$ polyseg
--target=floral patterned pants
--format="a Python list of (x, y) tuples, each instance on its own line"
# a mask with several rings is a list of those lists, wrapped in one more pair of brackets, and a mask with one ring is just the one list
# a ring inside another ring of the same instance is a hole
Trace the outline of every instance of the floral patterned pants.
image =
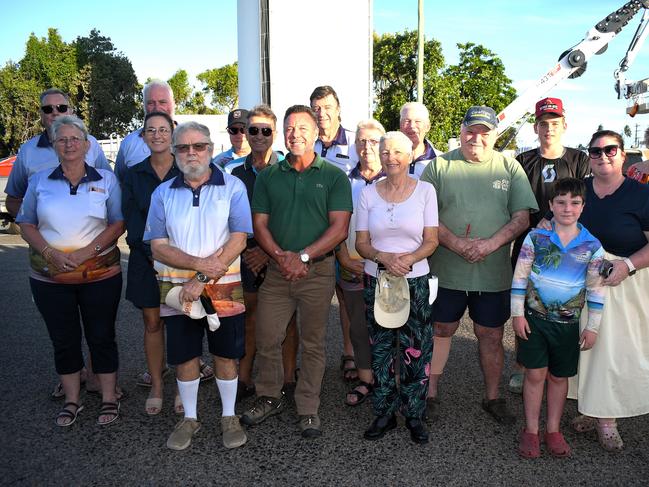
[[(410, 314), (407, 322), (403, 327), (392, 329), (384, 328), (377, 324), (374, 318), (374, 305), (376, 278), (366, 274), (364, 294), (372, 355), (372, 368), (375, 380), (373, 399), (374, 412), (378, 416), (389, 415), (399, 411), (407, 418), (421, 418), (425, 410), (430, 364), (432, 356), (433, 338), (433, 327), (431, 322), (432, 306), (428, 304), (429, 291), (428, 275), (415, 278), (408, 279), (410, 294)], [(399, 386), (397, 387), (394, 362), (399, 359)]]

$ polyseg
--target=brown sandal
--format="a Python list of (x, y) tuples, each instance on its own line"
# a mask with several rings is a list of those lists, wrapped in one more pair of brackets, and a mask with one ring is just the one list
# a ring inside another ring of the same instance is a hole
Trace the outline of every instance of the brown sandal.
[[(352, 382), (358, 379), (358, 370), (356, 366), (354, 356), (348, 355), (342, 355), (340, 368), (343, 373), (343, 379), (347, 382)], [(345, 365), (351, 362), (354, 366), (347, 366)]]

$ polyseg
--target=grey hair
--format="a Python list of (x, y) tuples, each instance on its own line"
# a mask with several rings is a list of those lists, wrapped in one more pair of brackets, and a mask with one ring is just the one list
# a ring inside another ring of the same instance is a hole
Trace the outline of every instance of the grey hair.
[(162, 87), (168, 90), (168, 91), (171, 96), (173, 102), (174, 96), (173, 91), (170, 85), (166, 81), (158, 79), (153, 79), (144, 85), (143, 90), (143, 101), (146, 106), (147, 96), (152, 87)]
[(430, 117), (428, 108), (422, 103), (418, 102), (406, 102), (402, 107), (400, 111), (400, 121), (402, 120), (406, 111), (411, 110), (415, 110), (425, 115), (427, 121), (430, 122)]
[(44, 102), (45, 97), (49, 96), (50, 95), (60, 95), (64, 97), (65, 98), (68, 105), (70, 104), (70, 98), (68, 94), (57, 88), (49, 88), (41, 93), (39, 97), (40, 104), (42, 105)]
[(381, 137), (380, 142), (380, 147), (384, 146), (385, 142), (389, 140), (395, 141), (400, 148), (405, 152), (412, 156), (413, 151), (412, 142), (406, 135), (399, 131), (391, 131), (386, 133)]
[(75, 116), (69, 115), (65, 115), (56, 118), (52, 125), (50, 129), (50, 137), (52, 141), (56, 139), (56, 136), (61, 127), (66, 126), (71, 126), (76, 128), (83, 133), (84, 140), (88, 140), (88, 130), (82, 120)]
[(189, 121), (178, 125), (173, 132), (172, 139), (172, 147), (176, 145), (179, 137), (188, 131), (196, 131), (207, 137), (209, 145), (213, 145), (210, 134), (209, 128), (204, 125), (194, 121)]
[(386, 131), (382, 124), (378, 121), (374, 119), (366, 119), (361, 121), (357, 124), (356, 133), (357, 138), (360, 130), (365, 129), (373, 129), (379, 131), (383, 136), (386, 132)]

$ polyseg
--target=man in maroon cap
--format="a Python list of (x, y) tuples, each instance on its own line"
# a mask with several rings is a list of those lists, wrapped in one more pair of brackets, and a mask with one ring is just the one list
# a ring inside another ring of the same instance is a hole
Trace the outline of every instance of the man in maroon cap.
[[(545, 98), (536, 103), (534, 130), (539, 139), (539, 147), (519, 154), (516, 158), (522, 166), (528, 177), (539, 207), (539, 212), (530, 215), (530, 229), (535, 227), (548, 211), (550, 191), (554, 182), (559, 179), (569, 177), (582, 179), (590, 173), (590, 169), (587, 154), (577, 149), (564, 147), (562, 143), (562, 137), (567, 127), (562, 100), (557, 98)], [(508, 386), (509, 391), (515, 393), (522, 393), (523, 370), (520, 365), (516, 364), (510, 378)], [(522, 243), (529, 230), (522, 233), (515, 241), (511, 257), (512, 267), (515, 267)]]
[(232, 147), (228, 150), (216, 155), (211, 162), (224, 169), (228, 163), (236, 159), (247, 156), (252, 151), (245, 134), (245, 128), (248, 116), (248, 110), (237, 108), (229, 113), (228, 118), (228, 123), (226, 129), (228, 133)]

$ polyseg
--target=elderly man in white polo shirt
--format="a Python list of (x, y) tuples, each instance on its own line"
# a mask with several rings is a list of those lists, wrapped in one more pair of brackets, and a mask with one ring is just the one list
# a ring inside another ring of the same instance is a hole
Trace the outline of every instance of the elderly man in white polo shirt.
[[(128, 134), (122, 141), (115, 162), (115, 173), (121, 182), (128, 168), (143, 161), (150, 155), (150, 151), (143, 138), (143, 127)], [(167, 82), (158, 79), (154, 79), (145, 84), (143, 91), (144, 109), (145, 115), (154, 112), (162, 112), (167, 113), (173, 120), (175, 108), (175, 102), (173, 92), (171, 87)]]
[(413, 143), (413, 160), (410, 165), (409, 172), (410, 176), (419, 179), (426, 166), (437, 156), (437, 152), (430, 141), (425, 138), (431, 127), (428, 108), (422, 103), (418, 102), (408, 102), (401, 107), (400, 114), (400, 131), (406, 135)]
[[(199, 358), (202, 354), (203, 338), (206, 333), (209, 351), (214, 357), (217, 384), (223, 409), (221, 423), (224, 447), (233, 448), (243, 445), (248, 440), (234, 412), (238, 381), (236, 361), (244, 355), (244, 306), (238, 255), (245, 249), (247, 236), (252, 233), (251, 215), (245, 186), (239, 179), (224, 173), (210, 163), (213, 147), (208, 128), (195, 122), (188, 122), (178, 126), (173, 135), (173, 149), (179, 169), (183, 174), (160, 185), (153, 194), (143, 240), (150, 240), (161, 291), (161, 316), (165, 317), (167, 332), (167, 355), (169, 363), (176, 366), (177, 383), (185, 414), (168, 439), (167, 445), (170, 449), (183, 450), (191, 444), (191, 439), (200, 427), (197, 416), (197, 401), (200, 372)], [(165, 304), (167, 294), (174, 287), (180, 287), (179, 302), (188, 304), (206, 297), (218, 313), (220, 327), (212, 332), (206, 318), (193, 319), (180, 311)]]

